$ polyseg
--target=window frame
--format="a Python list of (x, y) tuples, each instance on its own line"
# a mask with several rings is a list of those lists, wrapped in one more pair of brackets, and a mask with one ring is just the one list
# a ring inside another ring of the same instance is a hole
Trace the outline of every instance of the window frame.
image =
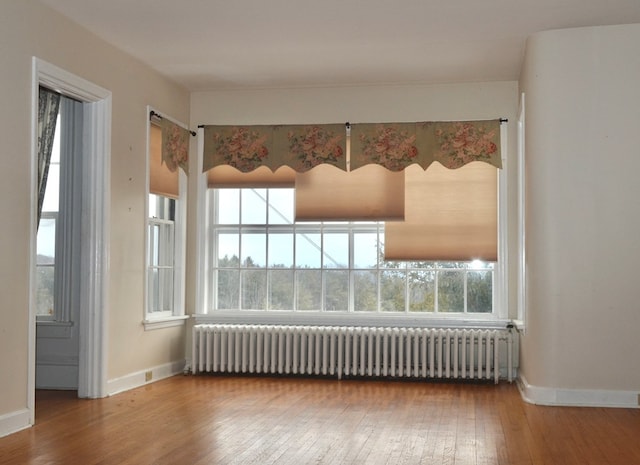
[[(502, 167), (498, 173), (498, 261), (494, 263), (493, 276), (493, 313), (438, 313), (416, 312), (399, 315), (395, 312), (389, 314), (365, 312), (351, 312), (347, 314), (334, 312), (312, 312), (256, 311), (242, 310), (224, 311), (218, 310), (211, 314), (206, 309), (209, 296), (207, 263), (212, 259), (213, 247), (207, 247), (210, 212), (207, 206), (207, 193), (208, 187), (206, 173), (200, 174), (197, 179), (196, 220), (196, 297), (197, 309), (194, 315), (195, 323), (229, 323), (355, 325), (389, 325), (447, 327), (490, 327), (501, 328), (509, 322), (508, 261), (509, 253), (508, 240), (508, 187), (507, 124), (501, 124)], [(197, 161), (200, 166), (203, 158), (204, 130), (200, 127), (198, 131)]]
[[(175, 201), (175, 206), (173, 222), (173, 290), (172, 309), (168, 311), (154, 312), (149, 311), (149, 306), (151, 302), (149, 280), (149, 274), (151, 266), (150, 258), (150, 225), (164, 220), (152, 217), (150, 197), (150, 166), (151, 152), (150, 133), (152, 122), (148, 116), (153, 113), (161, 114), (148, 105), (146, 124), (147, 143), (146, 152), (146, 186), (144, 224), (144, 232), (145, 248), (143, 268), (145, 277), (144, 282), (143, 323), (145, 330), (151, 330), (183, 325), (188, 317), (185, 313), (186, 257), (186, 221), (187, 199), (187, 178), (183, 170), (179, 169), (179, 194)], [(186, 125), (169, 118), (175, 124), (186, 127)]]

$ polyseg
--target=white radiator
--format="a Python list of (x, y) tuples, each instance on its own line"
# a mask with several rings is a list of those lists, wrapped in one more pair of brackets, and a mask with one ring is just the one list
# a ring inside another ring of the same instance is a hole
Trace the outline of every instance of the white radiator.
[(512, 333), (506, 329), (451, 329), (429, 328), (365, 327), (258, 325), (226, 324), (194, 325), (192, 353), (192, 372), (293, 374), (306, 375), (355, 376), (493, 380), (497, 383), (503, 366), (503, 376), (512, 382)]

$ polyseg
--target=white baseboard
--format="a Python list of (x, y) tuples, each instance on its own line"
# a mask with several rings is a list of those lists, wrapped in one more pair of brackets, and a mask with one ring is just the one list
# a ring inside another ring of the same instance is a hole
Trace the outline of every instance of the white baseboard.
[(567, 389), (543, 387), (534, 386), (529, 384), (524, 376), (519, 375), (517, 382), (522, 397), (526, 402), (538, 405), (559, 406), (596, 407), (621, 408), (640, 408), (640, 392), (636, 391), (602, 390), (574, 389)]
[(31, 427), (29, 411), (28, 409), (23, 409), (0, 416), (0, 438), (27, 428)]
[[(185, 360), (180, 360), (133, 373), (107, 381), (107, 392), (109, 396), (161, 380), (184, 372)], [(149, 372), (151, 375), (151, 379), (147, 379)]]

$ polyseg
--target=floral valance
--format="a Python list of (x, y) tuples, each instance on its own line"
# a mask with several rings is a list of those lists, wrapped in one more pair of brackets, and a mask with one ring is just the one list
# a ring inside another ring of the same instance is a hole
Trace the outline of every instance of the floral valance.
[(218, 165), (229, 165), (244, 173), (250, 172), (261, 166), (267, 166), (273, 171), (282, 166), (289, 166), (297, 172), (304, 172), (320, 164), (331, 164), (346, 171), (346, 133), (344, 124), (327, 124), (325, 125), (264, 125), (242, 126), (204, 126), (204, 149), (203, 170), (206, 171)]
[(176, 172), (179, 167), (188, 175), (188, 165), (189, 139), (191, 132), (181, 126), (174, 123), (166, 118), (161, 118), (160, 123), (162, 131), (162, 161), (171, 172)]
[(433, 161), (438, 161), (444, 166), (451, 169), (458, 168), (473, 161), (482, 161), (501, 168), (500, 143), (500, 120), (480, 121), (432, 122), (368, 124), (351, 124), (350, 151), (350, 166), (352, 170), (371, 163), (379, 164), (392, 171), (399, 171), (414, 163), (418, 164), (425, 170)]
[[(424, 170), (435, 161), (450, 169), (458, 168), (474, 161), (483, 161), (501, 169), (500, 120), (437, 122), (387, 123), (296, 125), (204, 126), (204, 149), (203, 172), (220, 165), (228, 165), (246, 174), (264, 165), (274, 172), (282, 166), (288, 166), (296, 172), (305, 172), (320, 164), (329, 164), (344, 170), (354, 170), (367, 164), (378, 164), (392, 171), (400, 171), (412, 164), (419, 164)], [(347, 138), (347, 128), (350, 128), (350, 138)], [(350, 152), (350, 161), (346, 159)]]

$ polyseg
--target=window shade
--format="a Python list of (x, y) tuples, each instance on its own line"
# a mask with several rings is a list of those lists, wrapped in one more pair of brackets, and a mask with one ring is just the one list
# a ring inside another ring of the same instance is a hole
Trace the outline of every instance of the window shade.
[(149, 131), (149, 156), (150, 184), (149, 189), (151, 193), (172, 198), (179, 198), (179, 176), (178, 169), (172, 172), (169, 168), (166, 163), (163, 163), (162, 150), (162, 128), (154, 124), (150, 124)]
[(379, 165), (368, 165), (353, 171), (347, 172), (328, 165), (320, 165), (309, 171), (295, 175), (295, 221), (363, 221), (402, 220), (404, 216), (405, 177), (403, 172), (392, 172)]
[(477, 259), (492, 261), (497, 261), (497, 167), (483, 162), (473, 162), (457, 169), (447, 169), (439, 163), (432, 163), (425, 172), (419, 165), (411, 165), (404, 170), (405, 178), (405, 222), (390, 222), (385, 224), (385, 260), (415, 260), (462, 261)]
[(250, 172), (244, 173), (233, 167), (228, 165), (219, 165), (207, 171), (207, 182), (209, 188), (240, 187), (294, 187), (295, 181), (295, 172), (290, 166), (282, 166), (274, 172), (266, 166), (261, 166)]

